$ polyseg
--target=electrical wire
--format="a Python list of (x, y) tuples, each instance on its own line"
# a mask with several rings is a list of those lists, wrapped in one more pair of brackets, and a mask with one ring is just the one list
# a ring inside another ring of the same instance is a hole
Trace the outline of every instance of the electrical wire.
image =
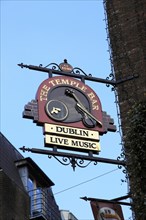
[(109, 174), (118, 170), (120, 169), (118, 168), (113, 170), (112, 170), (100, 175), (93, 178), (80, 183), (65, 189), (60, 191), (56, 193), (53, 194), (56, 195), (64, 192), (79, 186), (87, 183), (99, 178)]

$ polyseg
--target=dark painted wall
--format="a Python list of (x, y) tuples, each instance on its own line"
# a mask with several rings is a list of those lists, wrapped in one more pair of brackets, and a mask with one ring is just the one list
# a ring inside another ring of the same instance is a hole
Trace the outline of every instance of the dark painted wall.
[(12, 180), (1, 170), (0, 173), (0, 220), (28, 220), (29, 218), (29, 196)]

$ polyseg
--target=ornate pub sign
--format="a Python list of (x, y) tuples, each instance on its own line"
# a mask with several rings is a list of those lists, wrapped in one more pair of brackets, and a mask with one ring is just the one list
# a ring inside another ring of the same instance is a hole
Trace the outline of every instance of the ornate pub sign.
[[(100, 136), (107, 133), (109, 131), (113, 132), (116, 131), (116, 126), (114, 125), (114, 121), (106, 112), (102, 110), (102, 106), (99, 98), (95, 91), (84, 82), (87, 80), (106, 84), (116, 86), (117, 82), (113, 80), (103, 79), (92, 77), (91, 74), (87, 75), (84, 71), (79, 68), (74, 68), (64, 60), (64, 62), (59, 65), (52, 63), (44, 67), (40, 64), (39, 66), (18, 64), (21, 68), (27, 68), (31, 70), (39, 71), (48, 73), (48, 78), (42, 82), (37, 90), (35, 99), (26, 104), (24, 108), (23, 115), (24, 118), (32, 119), (37, 125), (43, 127), (44, 141), (44, 145), (47, 150), (35, 148), (32, 149), (23, 147), (19, 149), (25, 151), (30, 151), (34, 153), (45, 154), (49, 156), (51, 155), (64, 165), (72, 165), (74, 170), (77, 164), (80, 167), (85, 167), (93, 161), (95, 165), (99, 162), (121, 165), (125, 165), (125, 161), (116, 160), (105, 158), (100, 158), (92, 155), (98, 155), (101, 150), (100, 145)], [(73, 152), (87, 153), (89, 156), (75, 153)], [(90, 162), (86, 165), (83, 165), (85, 160)], [(61, 162), (57, 157), (63, 157)]]
[[(101, 103), (99, 98), (95, 92), (87, 85), (80, 80), (67, 76), (57, 76), (46, 79), (42, 82), (39, 87), (37, 91), (35, 100), (33, 100), (26, 105), (23, 113), (23, 117), (33, 119), (36, 124), (42, 126), (44, 131), (45, 139), (45, 147), (51, 147), (56, 146), (60, 149), (65, 149), (73, 151), (88, 152), (90, 151), (97, 154), (100, 150), (100, 135), (104, 134), (108, 131), (115, 131), (116, 129), (114, 122), (106, 113), (102, 111)], [(68, 71), (72, 69), (70, 65), (66, 63), (62, 63), (60, 66), (61, 70)]]

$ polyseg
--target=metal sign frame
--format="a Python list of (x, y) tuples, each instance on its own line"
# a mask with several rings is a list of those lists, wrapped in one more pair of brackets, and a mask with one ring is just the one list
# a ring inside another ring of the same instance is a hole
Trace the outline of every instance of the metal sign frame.
[[(138, 77), (138, 75), (133, 75), (123, 79), (116, 81), (115, 82), (114, 77), (115, 76), (111, 75), (105, 79), (94, 77), (90, 74), (87, 75), (82, 69), (76, 67), (74, 68), (69, 64), (68, 64), (66, 59), (65, 58), (64, 62), (59, 65), (55, 63), (51, 63), (45, 67), (41, 64), (38, 66), (32, 65), (18, 64), (19, 67), (23, 68), (27, 68), (31, 70), (39, 71), (47, 73), (49, 78), (53, 77), (53, 75), (60, 75), (72, 77), (80, 79), (84, 84), (86, 80), (89, 81), (96, 82), (105, 84), (108, 86), (110, 85), (114, 87), (125, 82), (133, 79)], [(50, 159), (52, 156), (63, 165), (67, 165), (71, 164), (71, 165), (74, 171), (77, 165), (78, 166), (82, 168), (87, 167), (93, 161), (96, 166), (98, 162), (110, 164), (118, 165), (118, 168), (122, 168), (122, 166), (126, 166), (126, 162), (123, 160), (119, 160), (118, 156), (117, 160), (106, 158), (101, 158), (97, 156), (93, 156), (93, 152), (91, 151), (88, 152), (88, 155), (75, 154), (75, 153), (60, 152), (58, 151), (57, 146), (53, 145), (53, 150), (47, 150), (36, 148), (27, 148), (24, 146), (20, 148), (24, 153), (26, 151), (34, 153), (47, 155)], [(108, 79), (111, 77), (111, 80)], [(85, 161), (87, 162), (85, 165)], [(62, 159), (59, 158), (62, 157)]]

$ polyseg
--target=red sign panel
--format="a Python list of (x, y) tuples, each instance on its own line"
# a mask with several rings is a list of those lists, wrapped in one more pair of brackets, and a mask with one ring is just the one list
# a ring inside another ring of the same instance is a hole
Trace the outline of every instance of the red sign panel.
[(40, 85), (37, 92), (35, 101), (34, 99), (26, 105), (24, 109), (23, 116), (25, 118), (33, 119), (33, 121), (39, 125), (44, 126), (44, 124), (53, 124), (65, 126), (73, 127), (81, 129), (89, 129), (93, 131), (98, 131), (100, 135), (107, 133), (107, 131), (116, 131), (116, 126), (114, 125), (114, 121), (106, 112), (102, 110), (101, 104), (99, 99), (95, 92), (88, 86), (79, 80), (75, 79), (71, 77), (61, 76), (57, 76), (55, 77), (49, 78), (43, 81)]
[(80, 81), (70, 77), (60, 76), (55, 76), (57, 77), (50, 78), (42, 82), (38, 89), (36, 97), (38, 105), (38, 122), (43, 125), (44, 123), (61, 125), (68, 126), (85, 129), (90, 128), (101, 133), (104, 133), (103, 118), (100, 100), (96, 94), (91, 88)]

